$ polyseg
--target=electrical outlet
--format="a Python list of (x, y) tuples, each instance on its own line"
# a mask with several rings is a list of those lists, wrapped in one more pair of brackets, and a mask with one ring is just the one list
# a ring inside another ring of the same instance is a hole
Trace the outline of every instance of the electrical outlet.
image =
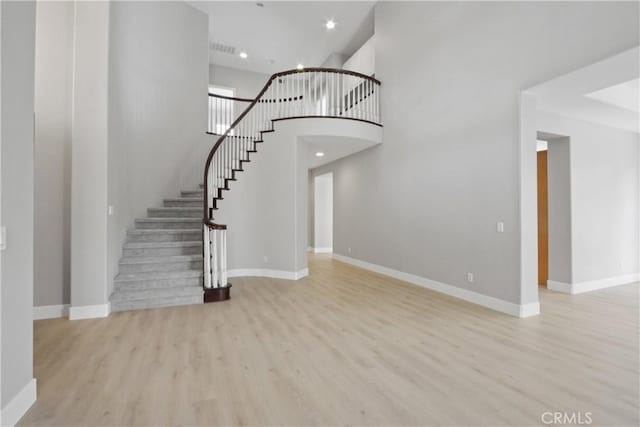
[(263, 258), (265, 264), (268, 263), (268, 257), (265, 255)]
[(1, 227), (0, 228), (0, 250), (5, 250), (6, 248), (6, 228), (7, 227), (3, 226)]
[(467, 280), (470, 284), (471, 283), (474, 281), (474, 277), (473, 273), (469, 272), (467, 274)]
[(109, 205), (108, 208), (108, 214), (109, 216), (113, 216), (115, 211), (115, 207), (113, 205)]
[(349, 246), (348, 251), (349, 254), (350, 252), (351, 254), (352, 250)]
[(503, 233), (504, 231), (504, 223), (502, 222), (497, 222), (496, 227), (496, 231), (499, 233)]

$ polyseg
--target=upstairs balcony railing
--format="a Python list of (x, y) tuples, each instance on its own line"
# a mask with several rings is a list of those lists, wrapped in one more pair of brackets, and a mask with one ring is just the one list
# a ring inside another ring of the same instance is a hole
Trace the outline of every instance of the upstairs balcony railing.
[(213, 93), (209, 93), (208, 100), (208, 133), (219, 135), (223, 135), (231, 126), (236, 119), (246, 108), (249, 104), (253, 102), (253, 99), (242, 98), (222, 95)]
[[(214, 222), (213, 212), (217, 207), (217, 202), (222, 199), (222, 192), (229, 189), (228, 183), (236, 180), (236, 173), (243, 170), (242, 165), (249, 160), (250, 153), (256, 152), (256, 144), (263, 142), (263, 133), (274, 131), (273, 123), (280, 120), (306, 118), (333, 118), (355, 120), (381, 126), (380, 107), (380, 82), (374, 78), (356, 72), (340, 69), (310, 68), (299, 70), (289, 70), (272, 75), (256, 98), (251, 100), (213, 95), (209, 95), (209, 126), (208, 133), (220, 136), (212, 148), (206, 161), (204, 175), (204, 237), (205, 301), (208, 289), (228, 290), (226, 268), (226, 225)], [(241, 111), (235, 118), (236, 111)], [(246, 108), (240, 109), (240, 104)]]
[[(274, 75), (267, 83), (267, 90), (257, 101), (258, 105), (254, 114), (266, 119), (273, 113), (272, 120), (306, 117), (328, 117), (354, 119), (380, 124), (379, 97), (379, 82), (375, 79), (352, 71), (335, 69), (311, 68), (312, 69), (292, 70)], [(222, 135), (233, 125), (235, 120), (253, 103), (254, 99), (227, 96), (209, 93), (208, 134)], [(272, 84), (274, 78), (278, 78), (276, 84)]]

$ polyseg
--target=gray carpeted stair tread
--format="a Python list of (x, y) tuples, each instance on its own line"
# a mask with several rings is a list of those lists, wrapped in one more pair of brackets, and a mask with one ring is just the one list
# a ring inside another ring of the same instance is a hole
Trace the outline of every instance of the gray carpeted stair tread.
[(170, 279), (194, 277), (203, 277), (203, 273), (202, 270), (184, 270), (186, 271), (164, 272), (153, 272), (131, 273), (121, 273), (116, 276), (115, 282), (130, 282), (143, 280), (164, 279)]
[(198, 217), (156, 217), (152, 218), (140, 218), (135, 220), (135, 225), (137, 229), (165, 228), (176, 229), (189, 229), (196, 228), (202, 224), (202, 218)]
[(202, 207), (177, 206), (172, 207), (168, 207), (148, 208), (148, 214), (150, 218), (165, 218), (169, 217), (174, 218), (202, 218), (203, 212)]
[(203, 260), (202, 254), (196, 254), (194, 255), (182, 255), (176, 256), (154, 257), (147, 257), (143, 258), (133, 257), (134, 258), (125, 257), (121, 258), (119, 264), (137, 264), (156, 263), (160, 264), (165, 263)]
[(162, 200), (165, 207), (198, 207), (201, 211), (204, 203), (202, 197), (184, 197), (182, 198), (170, 198)]
[(204, 244), (200, 239), (196, 241), (171, 241), (149, 242), (127, 242), (124, 244), (124, 248), (138, 249), (139, 248), (161, 248), (184, 247), (200, 247)]

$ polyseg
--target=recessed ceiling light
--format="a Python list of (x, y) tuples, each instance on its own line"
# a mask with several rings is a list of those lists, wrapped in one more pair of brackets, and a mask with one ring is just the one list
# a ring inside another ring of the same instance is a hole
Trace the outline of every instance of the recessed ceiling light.
[(335, 28), (336, 24), (332, 19), (331, 19), (327, 21), (325, 25), (327, 29), (331, 30)]
[(298, 64), (296, 68), (298, 70), (303, 70), (304, 68), (303, 64)]
[(246, 52), (240, 52), (239, 56), (244, 59), (247, 59), (248, 56)]
[(324, 155), (324, 153), (322, 152), (317, 152), (315, 153), (316, 157), (323, 157)]

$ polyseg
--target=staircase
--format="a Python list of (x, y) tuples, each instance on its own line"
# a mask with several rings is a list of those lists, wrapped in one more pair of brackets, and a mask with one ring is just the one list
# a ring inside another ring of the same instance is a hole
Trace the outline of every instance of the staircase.
[[(230, 298), (230, 285), (227, 281), (226, 250), (226, 225), (216, 222), (213, 214), (223, 197), (223, 192), (229, 190), (229, 182), (237, 180), (237, 174), (244, 170), (244, 163), (250, 162), (250, 154), (256, 152), (258, 143), (263, 143), (263, 133), (275, 132), (274, 121), (307, 118), (331, 118), (355, 120), (380, 126), (380, 82), (374, 78), (359, 73), (341, 69), (311, 68), (285, 71), (272, 75), (261, 91), (232, 123), (233, 106), (222, 104), (222, 108), (210, 110), (208, 134), (217, 134), (224, 129), (210, 152), (205, 165), (204, 176), (203, 224), (204, 256), (204, 302), (222, 301)], [(212, 100), (210, 94), (209, 105), (221, 105), (221, 99)]]
[(380, 127), (380, 82), (372, 77), (341, 69), (310, 68), (273, 74), (255, 99), (246, 99), (209, 94), (208, 134), (216, 136), (216, 140), (206, 160), (204, 174), (204, 183), (199, 190), (182, 192), (182, 198), (165, 199), (163, 208), (148, 208), (148, 218), (135, 219), (135, 229), (128, 232), (111, 299), (111, 311), (121, 311), (220, 301), (230, 298), (230, 285), (227, 281), (226, 225), (216, 222), (213, 215), (232, 181), (236, 181), (252, 154), (257, 151), (265, 133), (275, 131), (274, 121), (307, 118), (326, 118), (356, 120)]
[(111, 296), (111, 311), (121, 311), (203, 303), (202, 206), (203, 188), (191, 191), (182, 191), (180, 198), (165, 199), (162, 207), (148, 209), (148, 217), (135, 220), (135, 229), (129, 231), (123, 249), (123, 255), (119, 263), (119, 272), (114, 281), (114, 291)]

